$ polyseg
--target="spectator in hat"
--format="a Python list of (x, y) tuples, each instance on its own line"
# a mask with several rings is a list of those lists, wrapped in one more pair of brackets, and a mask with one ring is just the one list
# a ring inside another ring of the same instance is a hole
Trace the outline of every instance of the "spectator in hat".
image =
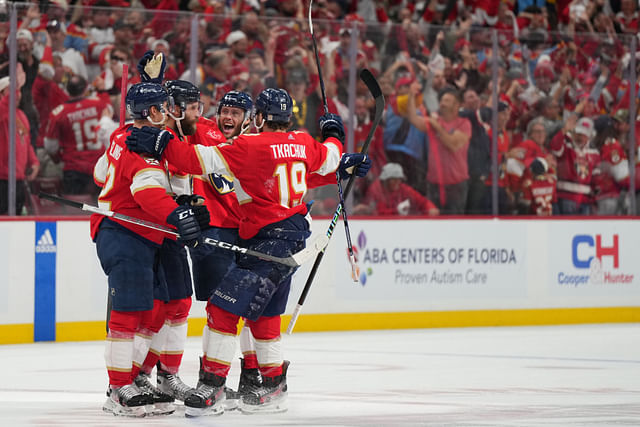
[(558, 195), (559, 213), (563, 215), (590, 215), (593, 210), (595, 190), (595, 178), (599, 171), (598, 167), (601, 161), (600, 153), (589, 144), (595, 135), (594, 124), (590, 118), (584, 117), (578, 119), (576, 115), (572, 115), (566, 122), (562, 132), (558, 132), (549, 145), (552, 154), (556, 157), (558, 166), (557, 171), (558, 181), (557, 185)]
[(225, 44), (229, 47), (230, 53), (232, 60), (232, 66), (237, 66), (235, 65), (241, 64), (246, 67), (248, 66), (247, 60), (248, 48), (249, 46), (247, 37), (243, 31), (237, 30), (228, 34), (225, 40)]
[[(29, 121), (30, 143), (35, 147), (38, 138), (39, 120), (38, 114), (33, 101), (32, 90), (34, 82), (38, 74), (40, 60), (34, 55), (34, 40), (31, 31), (23, 28), (16, 31), (17, 55), (17, 60), (21, 65), (25, 75), (25, 81), (21, 88), (21, 97), (18, 106), (26, 116)], [(0, 56), (0, 64), (9, 62), (9, 53), (7, 49), (4, 54)], [(6, 67), (0, 71), (0, 77), (9, 75), (9, 67)]]
[(371, 185), (367, 191), (364, 201), (354, 208), (354, 214), (388, 216), (427, 215), (434, 216), (439, 214), (438, 208), (430, 201), (406, 183), (406, 177), (400, 164), (396, 163), (387, 163), (383, 167), (379, 177)]
[(84, 79), (88, 79), (88, 74), (84, 59), (80, 52), (72, 48), (65, 48), (65, 40), (67, 36), (65, 24), (60, 21), (52, 20), (47, 23), (46, 29), (51, 41), (51, 48), (53, 53), (60, 53), (62, 57), (63, 62), (74, 74), (82, 76)]
[[(15, 130), (15, 153), (16, 205), (16, 213), (21, 214), (26, 199), (27, 191), (26, 186), (28, 181), (32, 181), (38, 175), (39, 163), (30, 140), (30, 125), (28, 119), (21, 109), (17, 108), (15, 112), (16, 123)], [(7, 76), (0, 78), (0, 215), (6, 215), (9, 209), (8, 205), (9, 155), (9, 102), (10, 78)], [(19, 65), (17, 83), (16, 100), (20, 103), (21, 93), (21, 87), (25, 81), (25, 74)]]
[(620, 108), (613, 114), (614, 124), (616, 131), (615, 137), (621, 144), (625, 149), (625, 151), (628, 151), (629, 127), (629, 109)]
[(601, 115), (594, 120), (594, 126), (596, 133), (593, 139), (593, 146), (600, 152), (601, 162), (599, 166), (600, 173), (595, 181), (595, 199), (597, 204), (596, 211), (597, 215), (621, 215), (626, 213), (625, 199), (629, 185), (629, 164), (626, 152), (616, 137), (617, 131), (615, 124), (615, 119), (608, 115)]
[(130, 56), (133, 55), (133, 46), (136, 41), (133, 36), (133, 28), (132, 24), (128, 22), (124, 19), (120, 19), (113, 24), (113, 31), (114, 39), (113, 46), (123, 50), (128, 51)]
[(55, 177), (62, 178), (62, 166), (58, 163), (54, 162), (44, 149), (44, 139), (51, 111), (68, 100), (68, 93), (63, 89), (62, 81), (65, 75), (61, 54), (52, 54), (51, 47), (46, 45), (39, 67), (39, 72), (34, 82), (32, 93), (35, 105), (37, 109), (40, 120), (40, 127), (36, 147), (36, 154), (40, 163), (39, 177)]

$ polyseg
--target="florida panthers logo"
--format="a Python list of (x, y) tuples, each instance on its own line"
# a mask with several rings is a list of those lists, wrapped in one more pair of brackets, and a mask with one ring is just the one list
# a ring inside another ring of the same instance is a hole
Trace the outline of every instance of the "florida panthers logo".
[(234, 191), (234, 186), (232, 178), (225, 176), (217, 174), (209, 174), (209, 181), (214, 188), (221, 194), (226, 194)]

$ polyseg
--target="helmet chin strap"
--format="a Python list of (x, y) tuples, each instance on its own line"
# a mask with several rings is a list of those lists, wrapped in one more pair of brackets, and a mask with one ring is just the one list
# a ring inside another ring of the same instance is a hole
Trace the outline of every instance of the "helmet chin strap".
[[(241, 129), (240, 134), (244, 134), (245, 133), (249, 130), (251, 125), (251, 121), (250, 118), (247, 117), (243, 122), (241, 126)], [(255, 118), (254, 121), (255, 123)]]
[(175, 117), (169, 110), (168, 114), (171, 118), (175, 120), (179, 135), (182, 138), (186, 137), (185, 136), (182, 130), (181, 123), (181, 122), (185, 117), (184, 111), (182, 111), (180, 117)]
[(265, 123), (265, 121), (263, 116), (261, 113), (261, 118), (262, 120), (260, 125), (258, 125), (257, 120), (257, 115), (255, 116), (253, 121), (256, 128), (256, 129), (261, 130), (263, 127)]
[(156, 126), (162, 125), (165, 123), (166, 117), (165, 113), (163, 112), (161, 112), (162, 116), (162, 120), (156, 122), (149, 116), (146, 117), (148, 121), (152, 124)]

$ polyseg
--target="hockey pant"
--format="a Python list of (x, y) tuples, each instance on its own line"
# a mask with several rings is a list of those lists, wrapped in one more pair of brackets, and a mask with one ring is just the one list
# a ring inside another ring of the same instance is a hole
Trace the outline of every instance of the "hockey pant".
[[(196, 299), (200, 301), (207, 301), (230, 267), (235, 264), (236, 254), (232, 251), (205, 244), (200, 244), (193, 248), (189, 249), (191, 255), (193, 266), (193, 277)], [(212, 227), (203, 231), (202, 236), (233, 244), (237, 243), (239, 238), (237, 229), (233, 229)]]
[[(292, 275), (297, 268), (287, 266), (277, 263), (262, 260), (252, 256), (243, 255), (238, 257), (237, 263), (229, 269), (218, 287), (214, 291), (209, 301), (213, 304), (233, 314), (255, 321), (261, 316), (271, 317), (282, 314), (286, 307)], [(259, 252), (281, 257), (289, 256), (305, 248), (305, 239), (310, 236), (309, 225), (304, 216), (298, 214), (279, 222), (269, 225), (260, 230), (256, 236), (250, 239), (241, 241), (242, 245)]]

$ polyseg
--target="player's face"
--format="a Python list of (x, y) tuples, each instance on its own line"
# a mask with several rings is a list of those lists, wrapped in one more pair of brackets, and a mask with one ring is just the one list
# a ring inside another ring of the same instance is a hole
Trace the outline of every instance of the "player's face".
[(161, 128), (165, 128), (166, 124), (167, 115), (166, 114), (167, 108), (167, 104), (168, 103), (164, 102), (160, 110), (156, 106), (152, 106), (149, 110), (149, 114), (148, 118), (154, 123), (150, 124), (155, 127)]
[(220, 112), (218, 119), (218, 126), (227, 139), (239, 135), (241, 131), (241, 127), (244, 120), (245, 112), (242, 108), (227, 106), (222, 106)]
[(188, 104), (187, 103), (184, 113), (184, 119), (182, 119), (181, 124), (182, 130), (185, 135), (194, 135), (196, 131), (198, 121), (202, 114), (203, 108), (203, 102), (193, 102)]

